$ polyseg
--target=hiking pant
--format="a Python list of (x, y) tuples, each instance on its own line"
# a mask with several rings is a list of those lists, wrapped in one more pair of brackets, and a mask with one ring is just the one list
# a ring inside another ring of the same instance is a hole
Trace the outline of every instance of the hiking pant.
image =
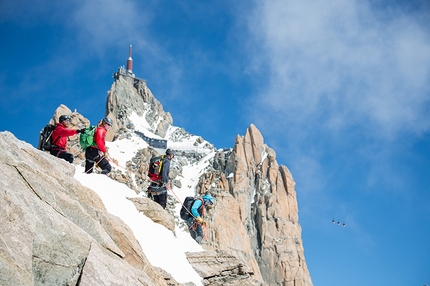
[(163, 207), (164, 210), (166, 208), (167, 198), (167, 191), (166, 187), (158, 185), (158, 183), (152, 182), (149, 188), (152, 196), (152, 199)]
[(91, 147), (88, 147), (85, 152), (86, 163), (85, 164), (85, 173), (92, 173), (94, 168), (94, 164), (97, 163), (97, 164), (102, 170), (101, 174), (106, 174), (110, 173), (111, 169), (111, 166), (108, 161), (105, 157), (101, 157), (99, 153), (99, 149)]
[(167, 192), (159, 194), (153, 194), (152, 197), (153, 195), (153, 200), (162, 206), (164, 210), (166, 208), (167, 198)]
[(196, 221), (195, 220), (195, 219), (191, 217), (186, 222), (189, 229), (190, 234), (193, 239), (199, 244), (200, 244), (203, 239), (203, 230), (201, 224)]
[(73, 163), (74, 159), (74, 155), (64, 150), (60, 149), (52, 149), (50, 152), (50, 154), (62, 159), (63, 159), (69, 162), (69, 163)]

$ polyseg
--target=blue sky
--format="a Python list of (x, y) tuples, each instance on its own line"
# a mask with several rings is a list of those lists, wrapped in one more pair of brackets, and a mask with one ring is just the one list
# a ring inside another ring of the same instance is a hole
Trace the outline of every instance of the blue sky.
[[(396, 1), (321, 0), (317, 1), (171, 1), (75, 1), (71, 3), (53, 3), (45, 0), (25, 1), (0, 1), (0, 131), (9, 130), (20, 139), (36, 145), (39, 132), (60, 104), (76, 109), (93, 123), (104, 116), (107, 92), (113, 82), (112, 75), (127, 60), (129, 44), (133, 45), (133, 70), (137, 77), (144, 78), (154, 95), (173, 116), (174, 125), (201, 136), (219, 148), (232, 147), (236, 136), (243, 133), (252, 122), (262, 132), (267, 144), (276, 151), (278, 162), (288, 167), (295, 178), (306, 258), (314, 285), (430, 285), (430, 34), (430, 3), (424, 0)], [(347, 223), (345, 228), (331, 223), (332, 219)]]

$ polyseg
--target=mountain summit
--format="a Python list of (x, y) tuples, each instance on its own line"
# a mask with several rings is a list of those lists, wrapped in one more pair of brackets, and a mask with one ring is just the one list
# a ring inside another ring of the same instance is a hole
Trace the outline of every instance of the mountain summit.
[[(173, 125), (173, 119), (152, 94), (144, 81), (120, 70), (114, 75), (114, 81), (108, 93), (106, 115), (114, 121), (113, 127), (107, 135), (109, 152), (114, 170), (108, 176), (83, 173), (83, 155), (77, 147), (78, 137), (70, 138), (71, 151), (78, 158), (73, 165), (34, 148), (30, 145), (17, 139), (9, 132), (0, 133), (1, 166), (0, 201), (1, 236), (0, 251), (0, 285), (286, 285), (313, 285), (305, 261), (294, 181), (288, 168), (277, 163), (275, 151), (267, 146), (260, 131), (252, 123), (243, 136), (236, 136), (233, 148), (219, 150), (202, 138)], [(146, 173), (151, 156), (164, 152), (167, 147), (176, 150), (170, 173), (174, 188), (170, 191), (166, 211), (148, 198), (146, 192), (149, 182)], [(186, 196), (202, 195), (208, 192), (215, 198), (215, 204), (205, 215), (207, 226), (205, 239), (200, 246), (189, 237), (184, 222), (178, 217), (181, 204)], [(56, 121), (61, 114), (67, 113), (72, 119), (72, 128), (90, 124), (84, 116), (61, 105), (55, 112), (52, 120)], [(172, 265), (173, 257), (179, 257)]]

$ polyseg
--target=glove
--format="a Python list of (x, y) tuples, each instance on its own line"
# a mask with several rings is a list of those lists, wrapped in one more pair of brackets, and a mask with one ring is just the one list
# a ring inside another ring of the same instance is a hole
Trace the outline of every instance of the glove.
[(83, 134), (84, 133), (86, 128), (82, 128), (84, 129), (79, 129), (78, 128), (77, 133), (79, 133)]
[(201, 218), (200, 216), (196, 218), (197, 222), (201, 224), (205, 223), (204, 222), (202, 218), (202, 216)]
[(106, 152), (104, 152), (103, 155), (105, 158), (108, 158), (108, 153)]

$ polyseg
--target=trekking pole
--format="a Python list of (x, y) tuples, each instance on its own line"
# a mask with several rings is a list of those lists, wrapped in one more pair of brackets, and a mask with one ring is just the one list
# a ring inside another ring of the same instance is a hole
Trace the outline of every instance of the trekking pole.
[(84, 173), (87, 173), (91, 170), (97, 165), (98, 165), (98, 163), (105, 157), (102, 156), (99, 161), (95, 162), (93, 166)]

